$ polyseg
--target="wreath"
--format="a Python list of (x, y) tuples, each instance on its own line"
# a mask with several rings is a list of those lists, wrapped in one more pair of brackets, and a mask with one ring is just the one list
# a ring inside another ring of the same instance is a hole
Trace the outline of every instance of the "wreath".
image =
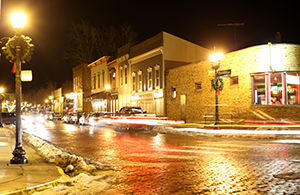
[(222, 78), (221, 77), (217, 77), (211, 81), (212, 86), (217, 92), (217, 96), (218, 94), (219, 96), (220, 90), (221, 92), (224, 87), (224, 83)]
[(17, 57), (16, 56), (16, 46), (21, 46), (21, 50), (20, 54), (21, 60), (23, 63), (24, 61), (29, 62), (31, 59), (32, 54), (34, 49), (34, 45), (29, 42), (31, 42), (31, 38), (27, 36), (21, 35), (19, 36), (15, 35), (14, 37), (10, 38), (3, 48), (2, 46), (2, 48), (3, 52), (8, 60), (11, 62), (15, 62)]

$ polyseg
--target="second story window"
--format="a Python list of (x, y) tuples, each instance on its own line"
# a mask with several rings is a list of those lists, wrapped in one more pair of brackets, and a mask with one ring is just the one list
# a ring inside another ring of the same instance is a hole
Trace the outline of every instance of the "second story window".
[(157, 65), (155, 67), (155, 89), (159, 89), (160, 87), (160, 67), (161, 66)]
[(127, 78), (128, 70), (126, 65), (124, 68), (124, 84), (127, 85)]
[(100, 88), (100, 72), (97, 73), (98, 81), (98, 88)]
[(138, 74), (138, 91), (142, 91), (142, 83), (143, 85), (142, 80), (142, 71), (139, 71)]
[(147, 71), (147, 82), (148, 80), (147, 85), (148, 90), (152, 90), (152, 78), (153, 80), (152, 76), (153, 78), (152, 72), (152, 68), (148, 68)]
[(135, 93), (136, 89), (136, 74), (134, 73), (132, 73), (132, 89)]
[(93, 89), (96, 89), (96, 74), (94, 72), (93, 79)]
[(124, 68), (120, 67), (120, 86), (123, 86), (123, 69)]
[(101, 73), (102, 75), (102, 87), (106, 86), (105, 85), (105, 71), (103, 69)]

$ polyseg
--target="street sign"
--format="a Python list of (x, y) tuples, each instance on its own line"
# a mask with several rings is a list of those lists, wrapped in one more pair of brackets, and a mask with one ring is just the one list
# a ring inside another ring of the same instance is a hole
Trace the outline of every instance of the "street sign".
[(217, 74), (217, 76), (228, 77), (232, 76), (231, 75), (231, 69), (226, 69), (228, 70), (219, 70)]

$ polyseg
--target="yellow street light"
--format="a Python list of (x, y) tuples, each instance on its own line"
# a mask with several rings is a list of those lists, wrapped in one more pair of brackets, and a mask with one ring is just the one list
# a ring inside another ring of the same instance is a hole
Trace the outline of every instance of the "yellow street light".
[(224, 55), (222, 52), (216, 52), (218, 53), (214, 53), (210, 55), (210, 61), (213, 62), (219, 61), (223, 59)]
[(108, 83), (106, 86), (105, 84), (105, 89), (108, 90), (110, 89), (110, 85)]
[(26, 14), (25, 14), (21, 12), (16, 12), (12, 13), (10, 17), (13, 27), (14, 28), (24, 28), (25, 25), (27, 21), (27, 17)]
[(53, 96), (49, 96), (49, 99), (52, 100), (53, 100)]
[(5, 89), (2, 87), (0, 87), (0, 93), (4, 93)]
[(50, 101), (47, 99), (46, 98), (45, 103), (48, 103)]

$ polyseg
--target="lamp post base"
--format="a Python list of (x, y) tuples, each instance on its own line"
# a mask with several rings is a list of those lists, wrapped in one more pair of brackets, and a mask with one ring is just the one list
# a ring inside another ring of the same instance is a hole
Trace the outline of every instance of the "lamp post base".
[(10, 164), (26, 164), (28, 163), (28, 159), (25, 156), (26, 152), (25, 151), (22, 147), (16, 147), (13, 152), (12, 154), (15, 156), (10, 160)]

